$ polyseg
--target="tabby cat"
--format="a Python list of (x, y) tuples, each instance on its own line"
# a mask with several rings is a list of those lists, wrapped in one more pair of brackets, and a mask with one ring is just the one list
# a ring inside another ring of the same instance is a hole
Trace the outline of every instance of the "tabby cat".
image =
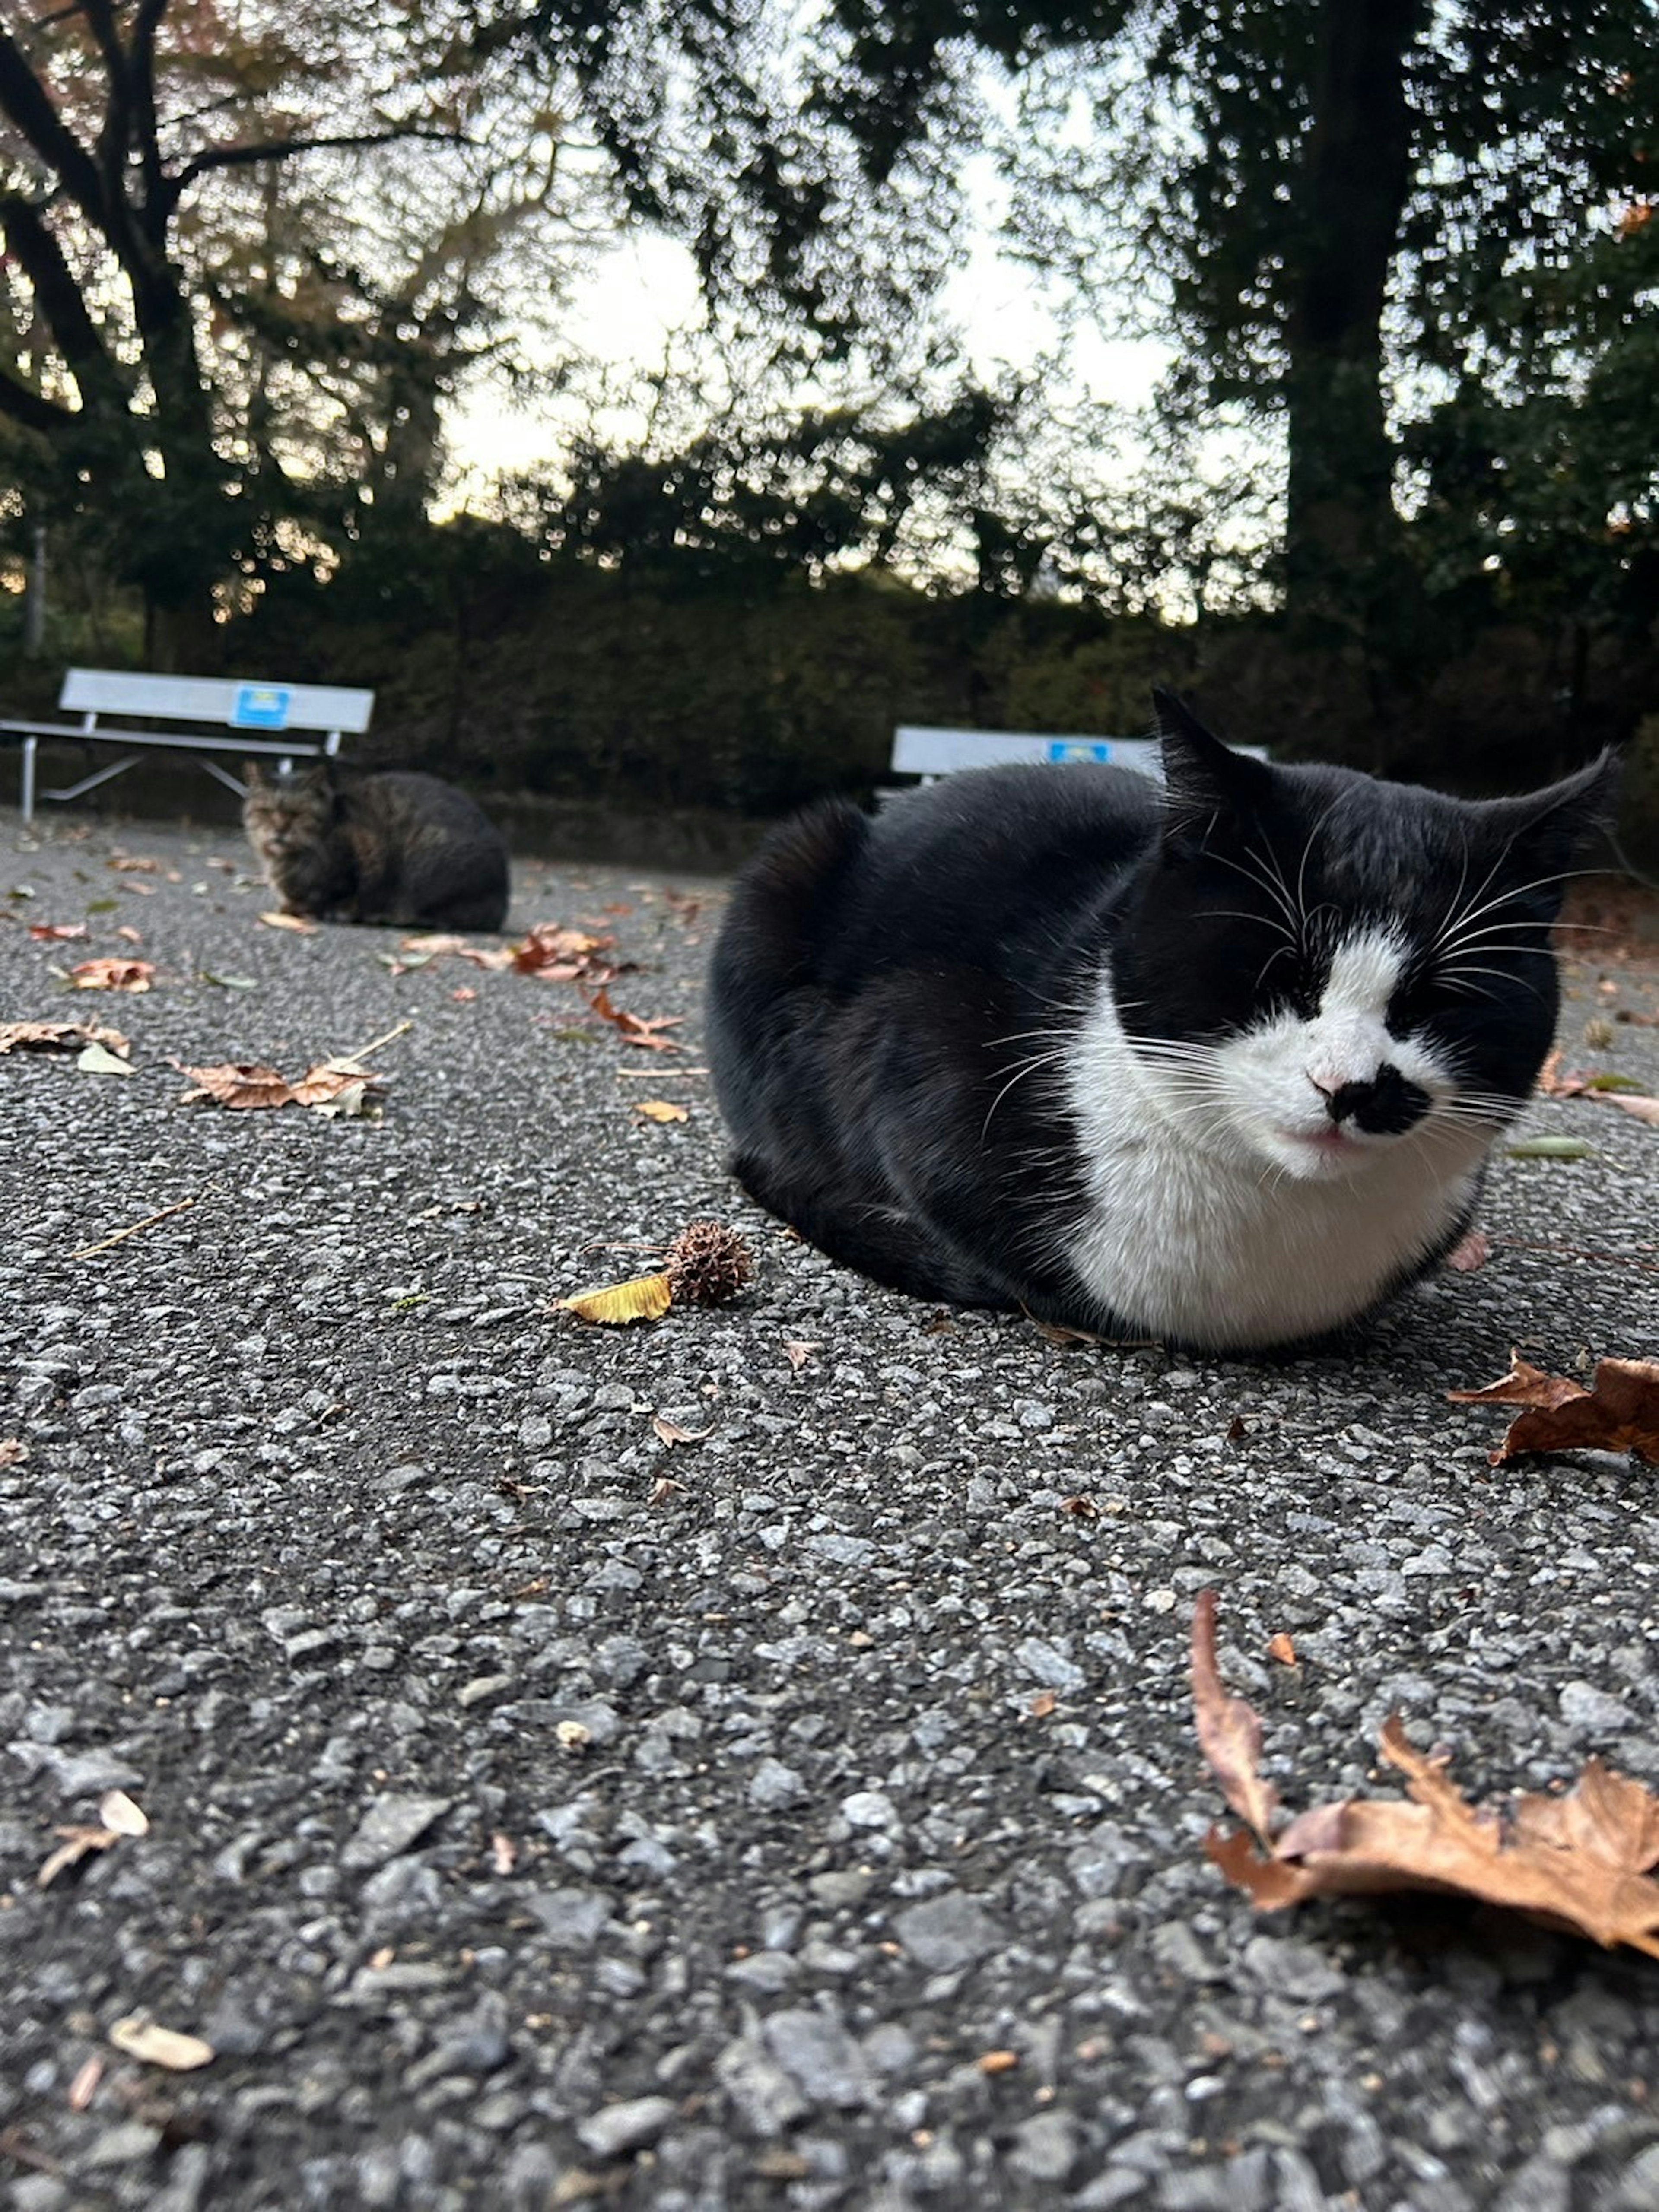
[(330, 763), (266, 780), (249, 763), (243, 827), (285, 912), (319, 920), (416, 926), (459, 931), (501, 929), (511, 893), (507, 852), (500, 833), (466, 794), (441, 779), (413, 771), (342, 774)]

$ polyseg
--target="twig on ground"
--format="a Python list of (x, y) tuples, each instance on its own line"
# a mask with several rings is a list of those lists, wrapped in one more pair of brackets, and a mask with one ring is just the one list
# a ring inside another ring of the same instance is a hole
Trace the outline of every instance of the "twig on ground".
[(211, 1189), (172, 1205), (114, 1232), (100, 1241), (70, 1252), (70, 1259), (80, 1260), (102, 1253), (128, 1238), (197, 1205), (202, 1198), (212, 1194)]

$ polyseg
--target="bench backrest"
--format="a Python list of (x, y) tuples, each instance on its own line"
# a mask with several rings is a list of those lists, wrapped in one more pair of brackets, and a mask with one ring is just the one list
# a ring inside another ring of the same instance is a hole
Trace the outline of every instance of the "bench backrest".
[(374, 696), (373, 690), (72, 668), (66, 672), (58, 701), (60, 709), (90, 714), (127, 714), (215, 726), (243, 732), (276, 733), (295, 730), (360, 733), (368, 727)]
[[(892, 771), (933, 777), (968, 769), (1018, 762), (1061, 763), (1087, 762), (1125, 767), (1162, 778), (1161, 747), (1157, 738), (1109, 738), (961, 729), (904, 725), (896, 728), (890, 761)], [(1267, 751), (1257, 746), (1234, 749), (1264, 761)]]
[(1078, 761), (1108, 763), (1158, 775), (1159, 750), (1156, 740), (956, 729), (905, 725), (896, 729), (890, 764), (894, 771), (937, 776), (967, 769), (1014, 762), (1061, 763)]

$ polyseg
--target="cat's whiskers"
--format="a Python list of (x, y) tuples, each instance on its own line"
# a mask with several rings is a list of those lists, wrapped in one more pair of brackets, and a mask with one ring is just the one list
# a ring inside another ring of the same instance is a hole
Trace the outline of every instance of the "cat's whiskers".
[(1047, 1050), (1030, 1055), (1018, 1065), (1000, 1087), (987, 1111), (980, 1133), (980, 1142), (983, 1145), (994, 1116), (1005, 1098), (1023, 1081), (1038, 1069), (1063, 1063), (1069, 1056), (1067, 1042), (1063, 1041)]
[[(1284, 918), (1282, 925), (1294, 939), (1299, 939), (1302, 918), (1270, 849), (1264, 854), (1253, 847), (1245, 847), (1246, 858), (1265, 860), (1273, 868), (1273, 878), (1224, 854), (1212, 851), (1207, 857), (1240, 874), (1264, 891), (1279, 909)], [(1264, 916), (1252, 916), (1249, 919), (1268, 920)]]
[[(1599, 872), (1591, 869), (1563, 870), (1534, 878), (1517, 885), (1508, 886), (1491, 899), (1461, 910), (1449, 917), (1430, 945), (1431, 952), (1443, 947), (1468, 925), (1480, 920), (1482, 916), (1519, 901), (1528, 892), (1545, 889)], [(1507, 844), (1474, 896), (1480, 901), (1506, 859), (1510, 848)], [(1522, 919), (1526, 926), (1546, 929), (1552, 925)]]

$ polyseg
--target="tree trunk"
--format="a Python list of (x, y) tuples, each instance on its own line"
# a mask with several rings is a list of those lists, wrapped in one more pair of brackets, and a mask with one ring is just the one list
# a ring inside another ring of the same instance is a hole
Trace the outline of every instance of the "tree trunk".
[(47, 532), (46, 524), (37, 520), (32, 526), (31, 554), (24, 614), (22, 650), (25, 659), (39, 659), (44, 651), (46, 613), (47, 576)]
[(1427, 0), (1323, 0), (1312, 85), (1312, 123), (1299, 179), (1287, 293), (1289, 477), (1285, 548), (1286, 606), (1291, 633), (1308, 643), (1357, 651), (1371, 671), (1389, 661), (1411, 601), (1399, 518), (1393, 501), (1394, 451), (1385, 423), (1382, 321), (1386, 293), (1410, 180), (1411, 117), (1406, 97), (1406, 57), (1428, 15)]

